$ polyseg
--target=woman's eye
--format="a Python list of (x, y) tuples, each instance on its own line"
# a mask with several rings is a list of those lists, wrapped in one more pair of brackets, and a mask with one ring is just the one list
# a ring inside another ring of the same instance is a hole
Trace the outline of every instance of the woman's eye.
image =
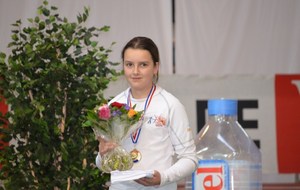
[(131, 63), (125, 63), (125, 66), (128, 67), (132, 67), (133, 64)]
[(149, 66), (148, 65), (147, 63), (141, 63), (140, 66), (145, 67)]

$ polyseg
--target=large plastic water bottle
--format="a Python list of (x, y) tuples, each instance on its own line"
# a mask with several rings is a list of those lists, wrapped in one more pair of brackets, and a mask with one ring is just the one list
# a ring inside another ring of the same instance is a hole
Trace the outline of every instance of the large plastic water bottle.
[(207, 122), (200, 132), (196, 135), (196, 144), (198, 160), (198, 169), (193, 173), (191, 182), (188, 180), (186, 184), (186, 189), (199, 190), (262, 190), (261, 152), (237, 121), (237, 101), (229, 99), (213, 99), (208, 101), (208, 118)]

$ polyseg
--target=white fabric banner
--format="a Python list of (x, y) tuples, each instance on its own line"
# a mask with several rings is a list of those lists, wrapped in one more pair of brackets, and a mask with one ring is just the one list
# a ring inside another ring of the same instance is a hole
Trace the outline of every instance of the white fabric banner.
[[(111, 27), (110, 31), (99, 36), (101, 44), (105, 47), (110, 47), (112, 42), (117, 42), (112, 48), (113, 51), (110, 55), (110, 60), (116, 62), (121, 62), (121, 50), (125, 44), (132, 38), (136, 36), (146, 36), (151, 38), (157, 45), (160, 50), (161, 58), (161, 73), (172, 74), (172, 43), (173, 39), (172, 34), (172, 14), (171, 1), (167, 1), (129, 0), (83, 0), (49, 0), (49, 5), (56, 6), (61, 17), (66, 17), (70, 22), (75, 22), (79, 13), (83, 13), (84, 7), (85, 6), (90, 8), (90, 16), (86, 24), (88, 27), (92, 26), (101, 27), (106, 25)], [(37, 8), (42, 4), (42, 0), (38, 0), (34, 1), (30, 0), (0, 0), (0, 51), (9, 52), (6, 48), (8, 43), (11, 41), (10, 37), (13, 27), (11, 26), (16, 20), (21, 19), (23, 23), (28, 25), (27, 18), (34, 18), (37, 14)]]
[[(134, 36), (139, 35), (149, 36), (157, 43), (161, 54), (161, 74), (173, 74), (172, 44), (175, 39), (175, 73), (187, 75), (214, 76), (222, 76), (234, 74), (241, 75), (272, 75), (276, 73), (300, 73), (300, 34), (300, 27), (298, 23), (300, 19), (300, 1), (294, 0), (247, 0), (243, 1), (235, 0), (199, 0), (175, 1), (175, 35), (173, 40), (172, 26), (172, 6), (171, 1), (124, 0), (82, 0), (49, 0), (50, 4), (58, 7), (60, 15), (74, 22), (78, 13), (82, 13), (84, 5), (91, 8), (90, 15), (87, 25), (100, 27), (106, 25), (111, 26), (110, 32), (104, 33), (100, 40), (108, 48), (111, 42), (116, 42), (111, 55), (111, 61), (120, 61), (120, 52), (125, 43)], [(20, 19), (27, 25), (27, 19), (36, 16), (36, 10), (43, 0), (34, 1), (28, 0), (0, 0), (0, 51), (7, 52), (6, 46), (10, 42), (11, 24)]]
[(296, 0), (246, 0), (242, 1), (238, 0), (190, 0), (186, 1), (176, 1), (176, 73), (186, 75), (214, 76), (239, 75), (268, 75), (272, 76), (276, 73), (300, 73), (300, 27), (299, 23), (300, 17), (300, 1)]

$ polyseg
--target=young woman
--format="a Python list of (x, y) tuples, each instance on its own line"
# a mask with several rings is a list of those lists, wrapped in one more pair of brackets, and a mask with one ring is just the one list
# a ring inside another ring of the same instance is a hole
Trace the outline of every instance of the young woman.
[[(158, 48), (152, 40), (146, 37), (135, 37), (128, 42), (123, 49), (122, 54), (123, 65), (125, 78), (128, 82), (130, 87), (115, 97), (111, 102), (116, 102), (125, 103), (128, 105), (136, 105), (135, 110), (144, 110), (143, 124), (139, 131), (125, 141), (122, 145), (128, 152), (134, 152), (136, 156), (136, 160), (132, 169), (147, 170), (154, 170), (154, 174), (152, 178), (141, 178), (137, 180), (115, 183), (110, 186), (110, 190), (140, 189), (173, 190), (177, 189), (177, 181), (189, 176), (196, 169), (197, 161), (193, 136), (185, 110), (183, 106), (178, 99), (156, 84), (158, 80), (159, 68), (160, 61)], [(115, 144), (99, 138), (99, 153), (96, 159), (96, 163), (98, 167), (102, 155), (114, 148)]]

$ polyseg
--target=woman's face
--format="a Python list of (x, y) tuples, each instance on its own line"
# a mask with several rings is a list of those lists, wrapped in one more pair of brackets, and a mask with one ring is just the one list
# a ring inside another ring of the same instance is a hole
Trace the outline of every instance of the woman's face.
[(124, 74), (131, 87), (132, 90), (142, 91), (146, 91), (148, 92), (152, 86), (153, 82), (152, 83), (153, 77), (153, 76), (157, 74), (158, 72), (158, 63), (154, 64), (151, 55), (148, 50), (136, 49), (128, 48), (124, 53), (124, 60), (123, 64), (124, 70)]

